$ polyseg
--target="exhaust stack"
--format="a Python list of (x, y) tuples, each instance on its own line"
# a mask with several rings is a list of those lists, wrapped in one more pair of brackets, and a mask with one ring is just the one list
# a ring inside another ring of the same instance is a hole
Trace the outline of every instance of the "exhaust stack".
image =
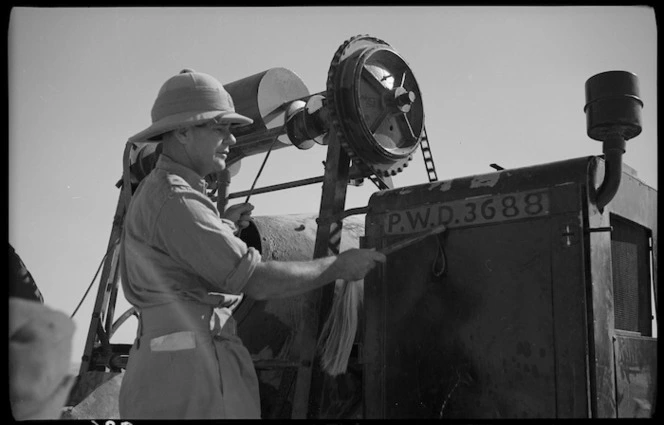
[(605, 158), (605, 177), (597, 192), (596, 201), (598, 209), (602, 212), (604, 208), (614, 197), (619, 187), (622, 173), (622, 156), (625, 152), (626, 141), (641, 134), (641, 111), (643, 103), (639, 96), (638, 79), (635, 74), (625, 71), (609, 71), (594, 75), (585, 82), (586, 103), (584, 108), (587, 124), (587, 133), (590, 138), (603, 142), (603, 151)]

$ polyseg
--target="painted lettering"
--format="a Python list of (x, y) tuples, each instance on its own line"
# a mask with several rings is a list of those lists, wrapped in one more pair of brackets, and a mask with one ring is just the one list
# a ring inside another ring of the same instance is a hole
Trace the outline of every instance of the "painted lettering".
[[(406, 216), (408, 219), (412, 229), (421, 229), (426, 228), (429, 218), (430, 212), (430, 208), (428, 208), (424, 211), (420, 210), (410, 211), (405, 212)], [(417, 225), (418, 221), (420, 224), (419, 228)], [(423, 212), (426, 214), (422, 217)]]

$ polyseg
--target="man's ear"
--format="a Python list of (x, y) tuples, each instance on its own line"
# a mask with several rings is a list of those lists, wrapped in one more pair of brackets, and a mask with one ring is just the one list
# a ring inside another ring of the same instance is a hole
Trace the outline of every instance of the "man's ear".
[(191, 132), (189, 128), (181, 128), (173, 131), (173, 135), (180, 144), (184, 145), (188, 144), (191, 138)]

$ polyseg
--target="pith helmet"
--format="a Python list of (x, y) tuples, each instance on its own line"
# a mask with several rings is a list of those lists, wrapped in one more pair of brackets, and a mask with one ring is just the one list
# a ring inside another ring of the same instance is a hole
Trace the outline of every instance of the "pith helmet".
[(230, 95), (216, 79), (208, 74), (196, 72), (190, 69), (184, 69), (179, 74), (172, 77), (163, 84), (158, 94), (151, 111), (152, 125), (130, 138), (129, 142), (159, 142), (163, 133), (185, 126), (199, 124), (214, 118), (218, 122), (239, 125), (247, 125), (253, 123), (252, 119), (235, 112), (233, 101)]

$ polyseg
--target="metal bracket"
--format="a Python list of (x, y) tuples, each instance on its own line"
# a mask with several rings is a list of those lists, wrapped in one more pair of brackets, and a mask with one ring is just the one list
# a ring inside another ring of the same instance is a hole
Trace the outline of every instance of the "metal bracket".
[(576, 223), (566, 223), (561, 226), (561, 244), (565, 247), (569, 247), (578, 243), (579, 241), (579, 225)]
[(605, 227), (591, 228), (585, 229), (585, 233), (607, 232), (611, 232), (613, 231), (613, 227), (611, 226), (607, 227)]
[(371, 174), (368, 178), (374, 183), (379, 190), (386, 190), (394, 188), (394, 185), (392, 181), (391, 177), (381, 177), (375, 174)]

